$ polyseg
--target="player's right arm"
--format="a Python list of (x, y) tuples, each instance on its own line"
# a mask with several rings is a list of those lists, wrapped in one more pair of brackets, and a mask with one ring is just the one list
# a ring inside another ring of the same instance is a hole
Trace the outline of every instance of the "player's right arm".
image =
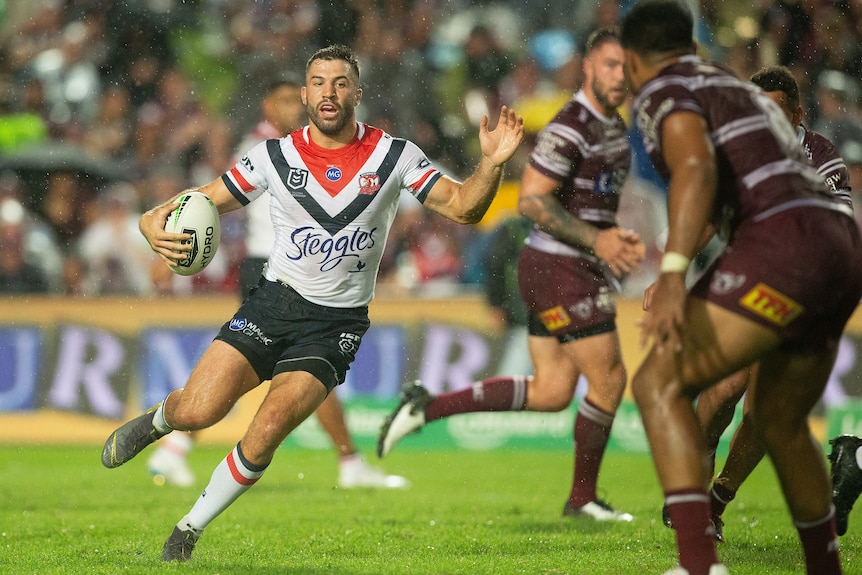
[(165, 202), (144, 213), (139, 220), (139, 229), (153, 250), (166, 264), (175, 265), (187, 258), (185, 253), (191, 250), (191, 245), (183, 243), (191, 237), (187, 234), (172, 233), (165, 231), (165, 225), (170, 214), (179, 205), (177, 199), (183, 194), (194, 191), (198, 191), (208, 196), (218, 209), (220, 215), (240, 208), (241, 204), (228, 189), (220, 178), (203, 186), (184, 190)]
[(560, 185), (559, 181), (543, 174), (531, 166), (527, 166), (522, 177), (518, 209), (520, 213), (535, 223), (543, 231), (565, 243), (581, 249), (590, 250), (599, 258), (606, 262), (617, 276), (637, 270), (646, 250), (638, 235), (633, 232), (615, 227), (602, 230), (591, 224), (575, 217), (561, 204), (555, 194)]

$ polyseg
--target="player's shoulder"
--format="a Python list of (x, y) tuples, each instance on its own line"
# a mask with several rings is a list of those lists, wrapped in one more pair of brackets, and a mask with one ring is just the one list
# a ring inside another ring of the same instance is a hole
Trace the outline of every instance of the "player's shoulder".
[(817, 153), (825, 155), (839, 156), (840, 155), (837, 147), (826, 137), (818, 132), (811, 130), (809, 130), (803, 126), (804, 133), (803, 138), (803, 145), (810, 149), (812, 153)]

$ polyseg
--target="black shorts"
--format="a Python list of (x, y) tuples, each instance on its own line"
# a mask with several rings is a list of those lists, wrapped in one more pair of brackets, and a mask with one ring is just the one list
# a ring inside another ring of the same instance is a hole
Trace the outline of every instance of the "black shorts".
[(354, 359), (362, 338), (370, 325), (367, 306), (356, 308), (336, 308), (317, 305), (303, 298), (293, 289), (285, 284), (263, 280), (244, 301), (231, 320), (224, 324), (215, 339), (223, 341), (240, 351), (249, 361), (262, 381), (284, 372), (305, 371), (312, 374), (324, 384), (328, 391), (344, 382), (347, 370)]
[(267, 262), (267, 258), (255, 257), (247, 257), (241, 262), (239, 270), (239, 295), (243, 301), (250, 293), (263, 279), (262, 275)]

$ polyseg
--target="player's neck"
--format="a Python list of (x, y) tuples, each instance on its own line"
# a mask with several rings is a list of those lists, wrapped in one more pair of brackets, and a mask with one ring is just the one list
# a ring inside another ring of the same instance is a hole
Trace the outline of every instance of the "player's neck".
[(337, 149), (348, 145), (353, 141), (356, 136), (358, 125), (355, 121), (348, 124), (336, 134), (332, 135), (324, 134), (311, 122), (309, 126), (309, 135), (311, 142), (322, 148), (329, 149)]

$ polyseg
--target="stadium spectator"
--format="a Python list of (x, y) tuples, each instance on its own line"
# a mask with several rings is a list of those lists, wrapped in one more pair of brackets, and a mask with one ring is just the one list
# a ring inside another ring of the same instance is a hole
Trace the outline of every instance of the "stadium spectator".
[[(270, 378), (271, 385), (244, 437), (216, 468), (207, 487), (186, 516), (178, 522), (163, 547), (163, 561), (188, 561), (204, 528), (262, 476), (284, 438), (322, 403), (343, 380), (369, 324), (367, 303), (372, 299), (379, 260), (402, 190), (408, 190), (428, 208), (463, 224), (475, 224), (484, 215), (501, 182), (503, 167), (523, 139), (523, 123), (513, 110), (503, 107), (492, 131), (487, 118), (480, 124), (479, 135), (483, 155), (474, 173), (462, 183), (440, 174), (413, 143), (392, 138), (356, 120), (354, 110), (362, 97), (358, 63), (349, 48), (334, 45), (314, 53), (308, 61), (302, 99), (312, 122), (289, 138), (260, 143), (220, 178), (200, 188), (225, 213), (240, 208), (269, 191), (277, 241), (271, 250), (264, 281), (242, 304), (201, 357), (184, 388), (171, 392), (164, 401), (117, 429), (106, 441), (101, 460), (109, 468), (120, 466), (157, 439), (176, 429), (189, 431), (208, 427), (223, 418), (242, 395)], [(181, 260), (189, 248), (180, 241), (186, 237), (164, 232), (164, 221), (175, 206), (170, 200), (143, 215), (139, 226), (150, 244), (166, 263)], [(344, 250), (320, 250), (324, 237)], [(305, 235), (278, 232), (281, 225), (287, 230), (305, 229)], [(341, 163), (352, 155), (356, 164)]]
[(485, 259), (484, 295), (490, 310), (492, 327), (501, 337), (503, 345), (500, 355), (501, 359), (493, 375), (500, 376), (516, 373), (532, 375), (533, 368), (527, 344), (529, 334), (528, 327), (528, 313), (519, 291), (517, 273), (518, 256), (532, 228), (532, 221), (518, 214), (504, 219), (492, 233)]
[(147, 296), (153, 293), (153, 285), (150, 277), (149, 268), (152, 257), (147, 243), (138, 230), (138, 221), (141, 214), (138, 208), (138, 195), (130, 183), (118, 182), (108, 187), (99, 194), (98, 200), (94, 203), (95, 211), (94, 220), (84, 228), (77, 242), (76, 250), (81, 267), (81, 294), (87, 296), (112, 295), (130, 295)]
[(510, 375), (482, 380), (465, 389), (434, 396), (418, 383), (405, 385), (400, 404), (385, 422), (378, 440), (378, 454), (383, 457), (405, 436), (433, 422), (459, 414), (487, 411), (517, 411), (558, 412), (570, 406), (581, 373), (588, 381), (588, 393), (580, 405), (574, 426), (574, 470), (570, 493), (562, 509), (563, 516), (583, 516), (602, 521), (632, 521), (632, 515), (615, 510), (596, 495), (599, 469), (627, 380), (615, 324), (614, 277), (637, 269), (646, 249), (635, 233), (618, 228), (616, 218), (620, 190), (628, 172), (629, 154), (624, 123), (617, 110), (626, 97), (621, 46), (614, 31), (598, 30), (589, 37), (584, 60), (585, 85), (543, 130), (522, 178), (518, 210), (533, 222), (533, 229), (518, 261), (518, 284), (529, 314), (529, 349), (536, 375)]
[[(808, 414), (824, 390), (842, 331), (862, 295), (862, 242), (850, 206), (828, 193), (797, 142), (797, 133), (763, 92), (693, 53), (693, 19), (687, 9), (672, 0), (647, 0), (636, 5), (623, 19), (621, 36), (628, 79), (636, 92), (635, 107), (645, 146), (658, 170), (668, 181), (668, 236), (659, 276), (642, 321), (642, 343), (652, 345), (631, 384), (639, 408), (676, 535), (680, 566), (669, 573), (692, 575), (720, 575), (728, 572), (717, 556), (714, 530), (710, 517), (705, 441), (691, 402), (697, 394), (743, 367), (759, 361), (761, 366), (749, 387), (752, 413), (759, 438), (767, 447), (802, 544), (808, 574), (841, 574), (829, 482), (822, 451), (809, 432)], [(728, 247), (689, 291), (685, 287), (685, 272), (710, 231), (711, 222), (728, 238)]]

